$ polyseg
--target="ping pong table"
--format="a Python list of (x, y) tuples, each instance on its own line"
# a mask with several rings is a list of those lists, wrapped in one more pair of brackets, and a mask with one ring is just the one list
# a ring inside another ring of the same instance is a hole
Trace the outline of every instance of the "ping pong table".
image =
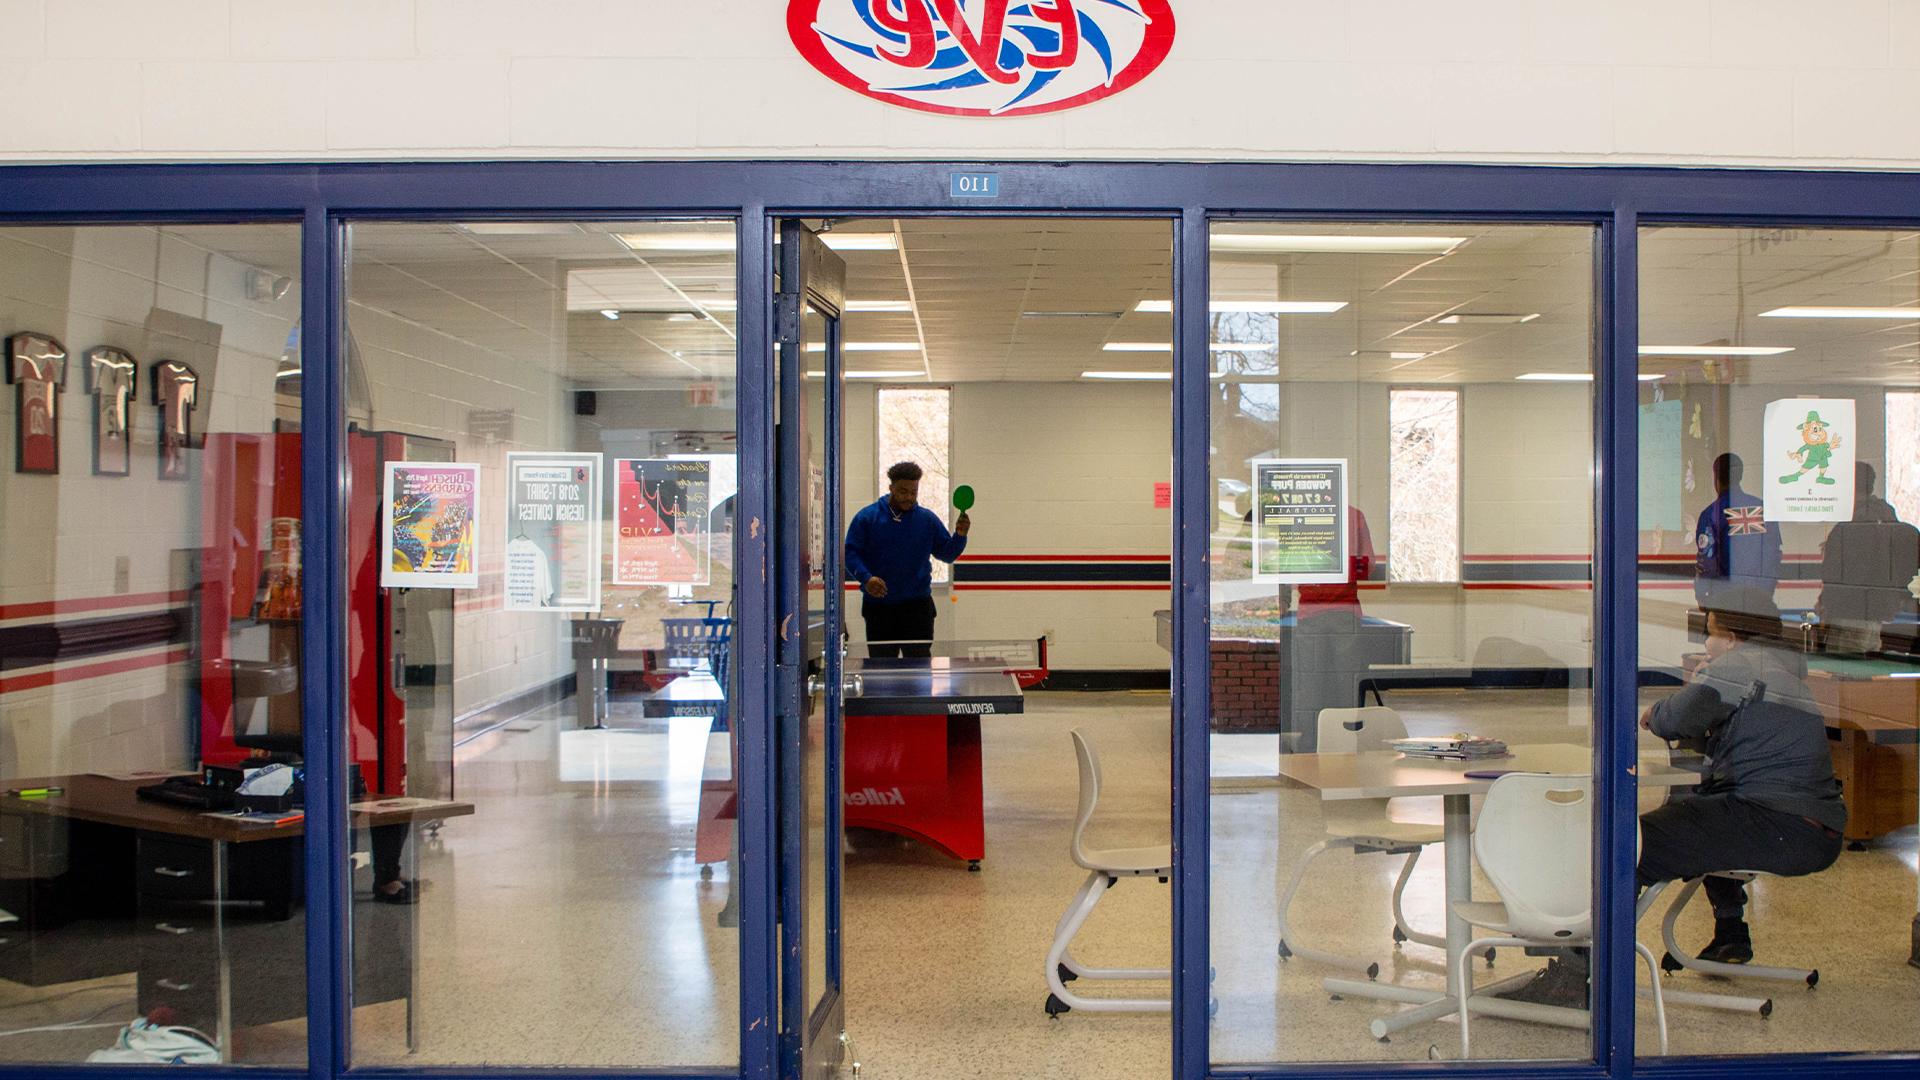
[(985, 853), (981, 717), (1023, 713), (1023, 690), (1045, 678), (1045, 641), (1034, 643), (935, 643), (950, 654), (921, 658), (848, 658), (845, 664), (843, 782), (844, 825), (888, 831), (927, 843), (978, 870)]

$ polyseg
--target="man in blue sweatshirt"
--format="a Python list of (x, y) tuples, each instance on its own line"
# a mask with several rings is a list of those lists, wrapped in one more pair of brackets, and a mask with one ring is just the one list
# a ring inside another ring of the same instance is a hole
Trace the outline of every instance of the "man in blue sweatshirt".
[[(850, 523), (845, 541), (845, 562), (848, 575), (863, 587), (862, 610), (871, 657), (930, 657), (936, 611), (932, 598), (930, 557), (952, 564), (964, 550), (971, 520), (963, 511), (956, 520), (952, 534), (937, 515), (916, 503), (922, 470), (915, 462), (903, 461), (888, 468), (889, 493), (858, 512)], [(886, 645), (875, 642), (915, 642), (920, 644)]]

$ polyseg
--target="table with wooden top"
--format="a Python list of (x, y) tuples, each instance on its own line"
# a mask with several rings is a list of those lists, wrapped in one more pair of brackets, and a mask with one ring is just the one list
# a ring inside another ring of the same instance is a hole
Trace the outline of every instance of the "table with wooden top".
[[(1406, 1027), (1455, 1014), (1460, 1006), (1451, 989), (1473, 933), (1470, 924), (1457, 913), (1455, 905), (1472, 900), (1471, 796), (1486, 793), (1493, 779), (1470, 777), (1467, 773), (1518, 772), (1575, 775), (1593, 773), (1593, 754), (1589, 746), (1574, 744), (1523, 744), (1510, 746), (1508, 756), (1467, 761), (1412, 758), (1393, 752), (1280, 754), (1279, 775), (1319, 791), (1323, 801), (1436, 796), (1443, 798), (1444, 866), (1446, 901), (1446, 991), (1356, 979), (1326, 978), (1322, 986), (1333, 994), (1404, 1003), (1412, 1007), (1370, 1022), (1371, 1034), (1382, 1041)], [(1539, 1020), (1541, 1008), (1490, 996), (1518, 979), (1477, 989), (1468, 1005), (1474, 1013)], [(1637, 771), (1639, 784), (1666, 787), (1698, 784), (1699, 775), (1666, 762), (1643, 759)]]
[[(0, 876), (7, 892), (0, 904), (20, 919), (0, 931), (0, 976), (37, 985), (135, 971), (140, 1013), (207, 1030), (227, 1057), (233, 1028), (305, 1015), (304, 920), (300, 911), (305, 879), (304, 820), (250, 819), (142, 799), (136, 789), (159, 778), (124, 779), (88, 774), (6, 780), (5, 789), (60, 788), (51, 796), (0, 796)], [(353, 902), (356, 1004), (407, 998), (411, 1033), (411, 990), (418, 951), (412, 908), (368, 902)], [(348, 807), (353, 829), (393, 826), (471, 815), (474, 804), (456, 801), (371, 796)], [(73, 911), (82, 894), (89, 911)]]

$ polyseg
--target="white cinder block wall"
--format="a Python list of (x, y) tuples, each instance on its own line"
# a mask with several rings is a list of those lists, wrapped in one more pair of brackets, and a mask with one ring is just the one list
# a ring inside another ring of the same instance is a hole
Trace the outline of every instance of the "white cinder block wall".
[(786, 39), (783, 4), (755, 0), (188, 0), (9, 0), (0, 6), (0, 34), (15, 60), (0, 112), (0, 156), (22, 159), (159, 158), (893, 156), (1433, 159), (1920, 165), (1920, 4), (1912, 0), (1629, 0), (1594, 6), (1543, 0), (1382, 0), (1360, 5), (1291, 0), (1184, 0), (1172, 53), (1158, 72), (1128, 92), (1067, 114), (988, 121), (943, 118), (891, 108), (842, 89), (808, 67)]
[[(193, 430), (270, 432), (276, 412), (274, 374), (298, 313), (298, 290), (278, 301), (251, 301), (244, 296), (245, 265), (180, 238), (142, 227), (76, 229), (43, 227), (0, 229), (0, 326), (6, 334), (34, 331), (56, 336), (68, 351), (67, 385), (59, 397), (59, 476), (15, 472), (16, 409), (9, 391), (0, 423), (0, 625), (20, 626), (163, 611), (186, 602), (175, 598), (197, 581), (202, 507), (198, 455), (192, 455), (186, 482), (156, 480), (158, 414), (150, 398), (151, 363), (162, 358), (186, 360), (203, 377)], [(187, 765), (198, 715), (188, 709), (189, 665), (164, 659), (185, 643), (62, 661), (62, 668), (112, 660), (122, 668), (89, 678), (34, 686), (48, 665), (6, 669), (11, 689), (0, 697), (0, 769), (16, 777)], [(93, 413), (83, 357), (98, 345), (124, 349), (139, 362), (130, 476), (95, 476), (92, 471)], [(148, 328), (172, 314), (218, 325), (218, 347), (156, 335)], [(287, 262), (295, 261), (297, 228), (271, 226), (251, 237), (261, 251), (283, 243)], [(45, 604), (90, 600), (86, 609), (49, 611)], [(259, 645), (257, 641), (236, 643), (238, 656)]]

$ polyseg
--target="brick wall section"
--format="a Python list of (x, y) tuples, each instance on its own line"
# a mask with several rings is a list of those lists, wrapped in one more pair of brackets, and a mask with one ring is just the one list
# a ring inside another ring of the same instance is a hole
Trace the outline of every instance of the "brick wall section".
[(1280, 652), (1278, 642), (1241, 639), (1216, 639), (1210, 642), (1211, 668), (1211, 712), (1213, 729), (1219, 731), (1273, 730), (1281, 714), (1279, 695)]

